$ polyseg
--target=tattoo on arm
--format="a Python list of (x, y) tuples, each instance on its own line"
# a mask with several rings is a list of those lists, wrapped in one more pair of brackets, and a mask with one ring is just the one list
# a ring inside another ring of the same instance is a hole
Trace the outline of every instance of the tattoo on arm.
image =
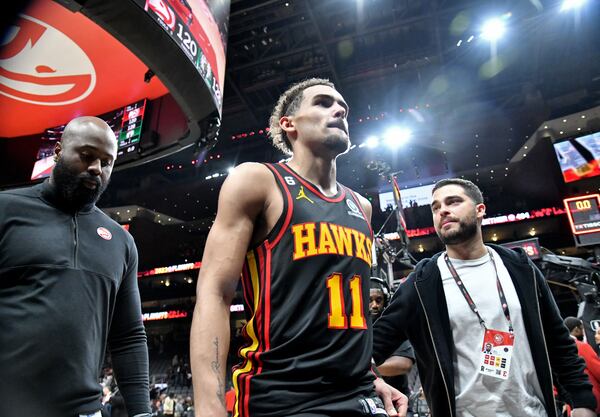
[(216, 374), (217, 378), (218, 386), (216, 394), (224, 408), (225, 406), (225, 386), (221, 370), (221, 364), (219, 360), (219, 341), (216, 337), (213, 342), (215, 353), (215, 360), (211, 362), (211, 367), (212, 371)]

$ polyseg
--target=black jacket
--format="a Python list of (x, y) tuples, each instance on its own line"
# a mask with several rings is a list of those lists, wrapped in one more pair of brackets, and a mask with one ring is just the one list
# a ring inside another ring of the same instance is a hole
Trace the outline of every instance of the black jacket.
[(3, 386), (0, 390), (0, 416), (38, 417), (71, 416), (100, 410), (101, 389), (98, 380), (106, 347), (110, 349), (116, 376), (131, 415), (150, 411), (148, 389), (148, 362), (146, 337), (141, 317), (141, 308), (137, 280), (137, 252), (131, 235), (92, 204), (77, 212), (69, 212), (47, 181), (37, 186), (0, 193), (0, 380)]
[[(422, 260), (395, 293), (389, 306), (374, 325), (374, 359), (377, 364), (382, 363), (400, 343), (409, 338), (414, 349), (421, 380), (433, 417), (456, 416), (455, 401), (453, 355), (454, 348), (447, 306), (440, 273), (437, 263), (438, 253), (434, 258)], [(550, 290), (541, 272), (527, 257), (523, 251), (516, 252), (496, 245), (490, 245), (500, 256), (512, 279), (521, 305), (524, 324), (530, 345), (534, 364), (543, 394), (543, 400), (549, 417), (556, 417), (553, 393), (552, 370), (556, 373), (560, 383), (570, 394), (570, 401), (574, 407), (584, 407), (594, 410), (596, 402), (586, 375), (583, 373), (584, 363), (578, 356), (576, 347), (565, 326)]]

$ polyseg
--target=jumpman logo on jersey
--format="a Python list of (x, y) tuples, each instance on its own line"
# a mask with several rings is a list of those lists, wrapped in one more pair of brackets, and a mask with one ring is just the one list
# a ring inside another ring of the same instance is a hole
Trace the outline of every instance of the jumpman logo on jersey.
[(304, 198), (308, 200), (311, 204), (315, 204), (314, 203), (305, 193), (303, 186), (301, 186), (298, 194), (296, 198), (296, 200), (298, 200)]

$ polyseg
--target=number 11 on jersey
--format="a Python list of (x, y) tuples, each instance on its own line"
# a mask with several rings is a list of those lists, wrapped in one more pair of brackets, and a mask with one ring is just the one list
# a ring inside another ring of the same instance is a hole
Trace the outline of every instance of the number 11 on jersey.
[[(339, 273), (333, 273), (326, 280), (329, 293), (330, 312), (328, 318), (328, 327), (332, 329), (348, 329), (348, 319), (345, 313), (345, 306), (343, 288), (343, 276)], [(367, 329), (366, 320), (363, 311), (362, 288), (361, 275), (355, 275), (349, 280), (352, 308), (352, 312), (350, 318), (350, 328), (357, 329)]]

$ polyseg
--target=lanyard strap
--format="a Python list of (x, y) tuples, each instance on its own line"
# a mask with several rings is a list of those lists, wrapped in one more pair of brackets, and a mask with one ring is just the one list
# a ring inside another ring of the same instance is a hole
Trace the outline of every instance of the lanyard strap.
[[(487, 330), (487, 327), (484, 320), (481, 316), (472, 298), (465, 287), (456, 270), (452, 264), (446, 252), (444, 255), (444, 259), (449, 270), (456, 283), (472, 311), (475, 313), (478, 318), (481, 325)], [(495, 271), (497, 288), (501, 305), (509, 327), (509, 332), (513, 334), (513, 327), (508, 306), (501, 283), (499, 279), (497, 267), (493, 255), (489, 249), (487, 249)]]

